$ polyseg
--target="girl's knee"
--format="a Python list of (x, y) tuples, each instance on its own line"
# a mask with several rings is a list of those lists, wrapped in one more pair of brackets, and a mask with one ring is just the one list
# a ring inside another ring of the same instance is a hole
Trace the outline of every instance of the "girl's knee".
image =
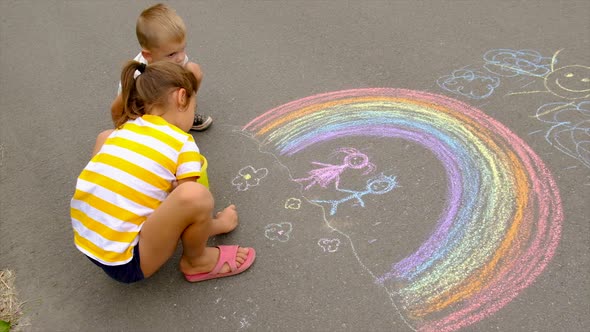
[(200, 211), (209, 211), (213, 210), (214, 206), (214, 202), (213, 197), (209, 190), (204, 186), (198, 183), (194, 182), (186, 182), (179, 185), (174, 190), (175, 197), (183, 207), (189, 208), (193, 208)]

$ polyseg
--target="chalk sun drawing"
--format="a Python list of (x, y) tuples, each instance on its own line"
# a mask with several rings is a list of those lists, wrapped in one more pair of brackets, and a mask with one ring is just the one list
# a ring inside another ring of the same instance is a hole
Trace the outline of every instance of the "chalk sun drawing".
[(336, 151), (336, 153), (345, 153), (346, 155), (340, 165), (335, 165), (316, 162), (310, 162), (313, 164), (321, 167), (308, 172), (309, 176), (305, 178), (292, 179), (296, 182), (304, 182), (309, 181), (308, 185), (303, 189), (307, 190), (310, 189), (313, 185), (317, 184), (324, 188), (331, 183), (333, 182), (338, 189), (341, 174), (347, 169), (361, 169), (368, 168), (363, 173), (363, 175), (368, 174), (375, 170), (375, 165), (371, 163), (366, 155), (354, 148), (341, 148)]
[[(562, 204), (555, 181), (544, 163), (525, 142), (500, 123), (472, 106), (445, 96), (403, 89), (376, 88), (332, 92), (300, 99), (275, 108), (259, 116), (244, 126), (243, 130), (259, 142), (261, 148), (283, 158), (292, 157), (316, 144), (349, 137), (370, 137), (403, 139), (421, 145), (430, 151), (444, 167), (447, 179), (447, 203), (438, 220), (433, 220), (433, 230), (416, 251), (399, 261), (392, 261), (390, 272), (376, 276), (359, 258), (351, 241), (352, 250), (358, 262), (389, 295), (393, 305), (412, 329), (423, 331), (452, 331), (473, 324), (498, 311), (529, 286), (545, 268), (552, 258), (559, 242), (563, 218)], [(351, 240), (345, 233), (332, 227), (336, 231)]]
[(556, 68), (555, 65), (557, 57), (562, 50), (558, 50), (554, 54), (551, 61), (550, 70), (546, 75), (542, 76), (545, 90), (535, 91), (527, 91), (511, 93), (507, 95), (513, 95), (537, 93), (550, 93), (557, 97), (558, 97), (568, 100), (573, 100), (586, 99), (590, 97), (590, 67), (581, 65), (569, 65)]
[(338, 205), (350, 201), (358, 203), (361, 207), (365, 207), (365, 203), (362, 198), (363, 196), (371, 194), (380, 195), (387, 193), (394, 189), (397, 185), (396, 178), (392, 176), (387, 176), (381, 173), (380, 175), (367, 180), (367, 184), (364, 190), (360, 191), (336, 188), (337, 191), (347, 194), (345, 197), (337, 200), (311, 200), (311, 202), (320, 204), (325, 203), (331, 204), (330, 215), (336, 214)]
[(251, 166), (247, 166), (239, 170), (238, 174), (232, 181), (232, 185), (236, 187), (240, 191), (245, 191), (252, 187), (260, 185), (260, 180), (268, 175), (268, 169), (264, 168), (256, 169)]
[(545, 90), (525, 91), (510, 93), (506, 95), (516, 95), (548, 93), (565, 101), (545, 104), (538, 109), (534, 117), (543, 122), (552, 124), (545, 136), (545, 140), (560, 151), (582, 162), (586, 167), (590, 167), (590, 150), (588, 116), (588, 109), (590, 94), (590, 67), (581, 65), (569, 65), (556, 68), (557, 56), (563, 50), (557, 50), (551, 59), (547, 73), (542, 76)]

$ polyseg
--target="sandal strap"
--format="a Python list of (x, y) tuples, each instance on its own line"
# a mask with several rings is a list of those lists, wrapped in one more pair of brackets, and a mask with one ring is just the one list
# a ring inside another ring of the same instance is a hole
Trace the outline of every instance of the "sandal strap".
[(221, 245), (216, 247), (218, 247), (220, 251), (218, 262), (214, 268), (210, 273), (213, 274), (218, 274), (226, 262), (230, 268), (230, 272), (233, 272), (238, 269), (236, 262), (237, 253), (239, 246), (237, 245)]

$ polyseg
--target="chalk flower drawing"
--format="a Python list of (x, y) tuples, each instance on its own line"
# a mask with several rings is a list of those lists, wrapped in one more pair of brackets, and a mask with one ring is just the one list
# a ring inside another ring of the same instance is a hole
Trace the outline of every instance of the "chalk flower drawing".
[(318, 203), (329, 203), (331, 206), (330, 215), (334, 215), (336, 212), (339, 204), (349, 201), (356, 201), (361, 207), (365, 207), (365, 203), (362, 198), (365, 195), (372, 194), (376, 194), (380, 195), (389, 192), (397, 187), (396, 177), (392, 176), (388, 176), (382, 174), (367, 180), (367, 184), (365, 190), (359, 191), (350, 190), (337, 188), (337, 191), (350, 194), (339, 200), (311, 200), (311, 202)]
[(530, 50), (492, 49), (486, 52), (483, 57), (486, 62), (484, 66), (490, 72), (500, 76), (509, 77), (513, 77), (519, 75), (526, 75), (530, 76), (543, 77), (548, 74), (551, 70), (552, 61), (551, 57), (543, 57), (538, 51)]
[[(535, 281), (554, 256), (561, 236), (563, 209), (557, 185), (550, 171), (536, 153), (520, 138), (499, 122), (476, 108), (454, 99), (431, 93), (402, 89), (375, 88), (338, 91), (315, 95), (281, 105), (255, 118), (242, 128), (279, 159), (293, 159), (319, 145), (360, 138), (400, 139), (418, 144), (431, 152), (445, 169), (447, 180), (446, 205), (434, 221), (430, 234), (417, 249), (400, 260), (380, 253), (380, 259), (390, 259), (391, 269), (383, 274), (373, 272), (360, 255), (352, 247), (353, 257), (392, 299), (392, 304), (412, 330), (446, 332), (454, 331), (476, 323), (502, 309)], [(362, 194), (367, 191), (349, 193), (348, 199), (362, 204)], [(368, 221), (363, 219), (356, 221), (360, 227)], [(346, 230), (334, 229), (346, 236)], [(340, 202), (328, 202), (337, 207)]]
[(239, 170), (238, 175), (232, 180), (232, 184), (240, 191), (247, 191), (250, 187), (259, 186), (260, 180), (268, 175), (268, 169), (265, 168), (255, 169), (251, 166), (247, 166)]
[(295, 210), (300, 209), (301, 205), (301, 200), (297, 198), (289, 198), (285, 203), (285, 208), (287, 209), (291, 209)]
[(270, 240), (275, 241), (286, 242), (289, 240), (292, 229), (292, 224), (288, 222), (284, 222), (279, 224), (270, 224), (265, 227), (265, 236)]
[(500, 85), (500, 80), (496, 77), (480, 72), (464, 68), (453, 71), (451, 75), (442, 76), (437, 80), (437, 84), (443, 89), (450, 92), (461, 95), (468, 98), (477, 100), (486, 98), (493, 94), (494, 90)]
[(590, 168), (590, 101), (584, 101), (576, 104), (562, 102), (545, 104), (537, 110), (536, 116), (539, 120), (552, 125), (546, 133), (545, 138), (548, 143), (567, 155), (580, 161), (586, 166)]
[(345, 153), (346, 155), (343, 159), (341, 165), (335, 165), (316, 162), (310, 162), (313, 164), (321, 167), (308, 172), (309, 177), (295, 179), (292, 181), (301, 182), (310, 181), (304, 189), (307, 190), (316, 184), (324, 188), (331, 183), (334, 182), (337, 189), (339, 183), (341, 174), (347, 169), (367, 169), (362, 173), (365, 175), (374, 171), (375, 167), (369, 160), (368, 156), (353, 148), (341, 148), (334, 152), (337, 153)]
[(336, 238), (331, 239), (323, 238), (318, 241), (318, 245), (322, 248), (324, 252), (328, 252), (333, 253), (337, 251), (339, 247), (340, 243), (340, 239)]

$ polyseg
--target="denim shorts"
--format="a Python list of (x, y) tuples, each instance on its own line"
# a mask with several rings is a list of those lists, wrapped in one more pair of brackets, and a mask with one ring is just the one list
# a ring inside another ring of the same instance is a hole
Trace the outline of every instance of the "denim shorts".
[(132, 283), (145, 279), (140, 265), (139, 242), (134, 248), (132, 260), (125, 264), (121, 265), (113, 266), (105, 265), (89, 257), (88, 258), (95, 264), (103, 269), (106, 274), (115, 280), (124, 283)]

